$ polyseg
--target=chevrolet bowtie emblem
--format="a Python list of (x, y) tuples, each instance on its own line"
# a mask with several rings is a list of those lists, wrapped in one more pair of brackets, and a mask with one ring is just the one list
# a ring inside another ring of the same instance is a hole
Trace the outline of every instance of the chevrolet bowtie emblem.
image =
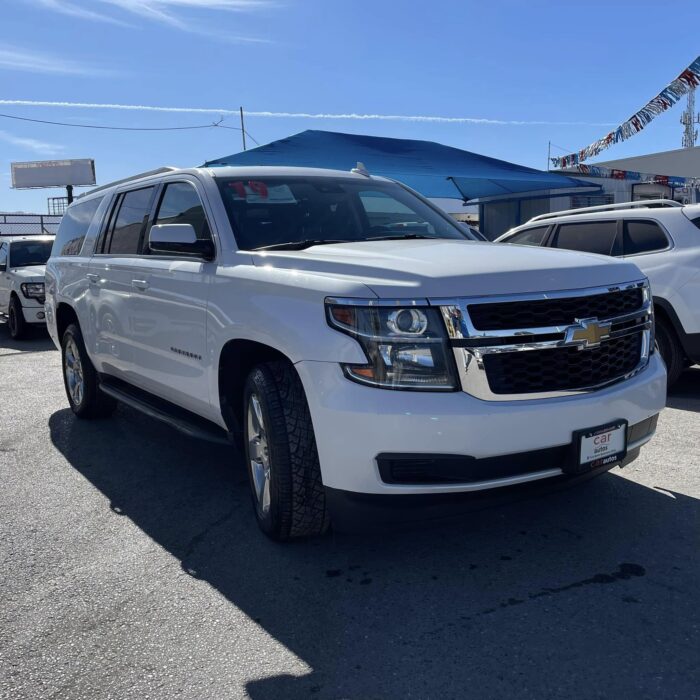
[(612, 324), (609, 322), (600, 322), (597, 318), (579, 319), (576, 324), (568, 327), (565, 332), (565, 345), (577, 345), (579, 350), (594, 348), (600, 346), (601, 342), (609, 338)]

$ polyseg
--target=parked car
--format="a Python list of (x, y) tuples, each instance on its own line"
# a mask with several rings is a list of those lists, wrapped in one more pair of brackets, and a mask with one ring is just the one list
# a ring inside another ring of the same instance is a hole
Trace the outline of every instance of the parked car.
[(18, 340), (24, 338), (31, 326), (45, 326), (44, 300), (45, 296), (44, 279), (45, 265), (50, 255), (54, 236), (30, 236), (0, 237), (0, 316), (6, 317), (11, 337)]
[(671, 200), (650, 200), (646, 201), (584, 208), (541, 215), (499, 237), (496, 242), (557, 248), (607, 255), (632, 260), (650, 280), (656, 312), (656, 340), (660, 352), (667, 365), (669, 386), (676, 382), (685, 367), (700, 362), (700, 229), (700, 205), (682, 205)]
[(647, 280), (633, 263), (468, 240), (466, 230), (422, 197), (399, 183), (366, 174), (303, 168), (221, 167), (176, 170), (169, 167), (90, 191), (69, 207), (47, 268), (47, 318), (50, 335), (61, 350), (68, 403), (79, 419), (108, 416), (118, 400), (167, 422), (190, 435), (243, 445), (257, 520), (263, 531), (277, 540), (325, 532), (331, 521), (346, 528), (354, 519), (400, 511), (413, 518), (422, 504), (441, 514), (460, 493), (503, 489), (535, 480), (550, 485), (582, 479), (634, 460), (653, 434), (665, 398), (666, 372), (652, 342), (653, 311)]

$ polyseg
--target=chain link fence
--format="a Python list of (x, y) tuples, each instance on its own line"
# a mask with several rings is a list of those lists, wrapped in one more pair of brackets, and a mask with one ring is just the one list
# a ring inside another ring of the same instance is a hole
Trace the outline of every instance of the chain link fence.
[(57, 231), (62, 215), (22, 214), (0, 214), (0, 236), (21, 235), (54, 235)]

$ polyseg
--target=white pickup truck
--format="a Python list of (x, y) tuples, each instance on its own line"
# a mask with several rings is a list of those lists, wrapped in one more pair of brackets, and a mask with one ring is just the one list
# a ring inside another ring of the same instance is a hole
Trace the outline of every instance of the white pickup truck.
[(53, 236), (30, 235), (32, 236), (3, 236), (0, 240), (0, 317), (6, 317), (11, 337), (17, 341), (26, 337), (28, 328), (45, 325), (44, 301), (45, 297), (44, 280), (45, 265), (52, 250)]
[(61, 353), (69, 406), (81, 419), (108, 415), (120, 400), (194, 436), (243, 444), (256, 517), (263, 531), (278, 540), (324, 532), (330, 524), (391, 512), (413, 516), (424, 502), (431, 514), (442, 514), (458, 495), (502, 494), (530, 482), (552, 485), (582, 479), (630, 462), (653, 435), (666, 392), (666, 369), (654, 349), (652, 304), (648, 282), (633, 263), (599, 256), (471, 241), (470, 234), (425, 199), (399, 183), (360, 172), (265, 167), (176, 169), (165, 168), (91, 191), (67, 209), (47, 269), (46, 323)]

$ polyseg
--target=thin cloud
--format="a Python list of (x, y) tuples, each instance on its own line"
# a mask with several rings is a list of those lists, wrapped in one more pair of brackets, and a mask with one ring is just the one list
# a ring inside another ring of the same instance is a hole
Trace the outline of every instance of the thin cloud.
[(31, 138), (17, 136), (13, 134), (0, 130), (0, 140), (11, 145), (24, 149), (29, 150), (37, 154), (50, 155), (55, 155), (60, 153), (65, 149), (61, 145), (45, 142)]
[(111, 16), (91, 10), (73, 3), (62, 0), (31, 0), (36, 4), (45, 9), (54, 11), (68, 16), (86, 20), (106, 23), (124, 27), (132, 26), (124, 22)]
[(53, 74), (79, 76), (114, 76), (114, 72), (99, 68), (56, 56), (9, 46), (0, 47), (0, 69), (47, 74)]
[(94, 10), (95, 5), (99, 3), (106, 9), (110, 9), (145, 20), (162, 24), (175, 29), (222, 40), (240, 43), (270, 43), (268, 39), (223, 33), (218, 30), (197, 25), (188, 18), (181, 17), (178, 12), (184, 10), (200, 10), (238, 12), (251, 12), (275, 5), (267, 0), (93, 0), (90, 9), (72, 0), (32, 0), (47, 9), (78, 18), (127, 26), (131, 26), (114, 15)]
[[(434, 123), (515, 126), (609, 126), (615, 123), (607, 122), (528, 120), (509, 120), (480, 117), (458, 117), (431, 115), (401, 115), (362, 113), (327, 113), (268, 111), (246, 111), (245, 115), (250, 117), (299, 119), (306, 120), (344, 120)], [(215, 114), (222, 115), (238, 115), (240, 110), (228, 108), (172, 107), (145, 105), (27, 100), (16, 100), (0, 99), (0, 105), (39, 107), (54, 107), (97, 110), (103, 109), (150, 112)]]

